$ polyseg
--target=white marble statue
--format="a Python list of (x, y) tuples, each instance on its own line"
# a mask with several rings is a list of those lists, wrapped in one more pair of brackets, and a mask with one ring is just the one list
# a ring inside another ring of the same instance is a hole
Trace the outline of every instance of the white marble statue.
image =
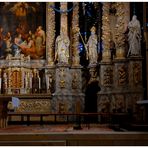
[(88, 55), (87, 56), (89, 60), (89, 64), (91, 65), (92, 64), (97, 64), (98, 55), (97, 50), (97, 40), (96, 29), (97, 28), (93, 27), (91, 29), (91, 34), (89, 38), (87, 43), (87, 47), (88, 53), (87, 52)]
[(137, 16), (135, 15), (133, 15), (132, 20), (129, 22), (128, 27), (129, 31), (128, 35), (129, 49), (127, 57), (128, 56), (140, 56), (141, 54), (141, 46), (140, 41), (141, 43), (141, 32), (140, 23), (138, 19), (137, 21)]
[(70, 42), (69, 38), (66, 33), (66, 31), (62, 28), (60, 35), (56, 38), (55, 47), (56, 51), (55, 56), (55, 61), (57, 60), (59, 64), (68, 64), (69, 58), (69, 48)]

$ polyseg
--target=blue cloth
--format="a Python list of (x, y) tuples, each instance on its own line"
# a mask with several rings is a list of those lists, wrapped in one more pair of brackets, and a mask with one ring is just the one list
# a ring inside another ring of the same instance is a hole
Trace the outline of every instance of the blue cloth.
[(13, 107), (19, 107), (20, 103), (20, 102), (19, 98), (15, 97), (12, 97), (12, 101)]

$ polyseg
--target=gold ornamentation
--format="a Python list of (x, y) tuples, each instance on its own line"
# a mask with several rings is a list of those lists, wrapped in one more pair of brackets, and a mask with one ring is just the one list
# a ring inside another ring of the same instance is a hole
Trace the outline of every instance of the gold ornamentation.
[(88, 83), (90, 84), (91, 82), (96, 81), (97, 81), (97, 73), (96, 68), (92, 68), (88, 71), (90, 72), (90, 79)]
[(78, 87), (78, 74), (76, 72), (72, 74), (72, 89), (77, 89)]
[(99, 99), (98, 106), (99, 112), (109, 112), (110, 110), (110, 102), (109, 97), (105, 95), (106, 96), (101, 96), (100, 101)]
[(133, 76), (134, 82), (135, 84), (139, 84), (142, 80), (141, 75), (141, 67), (139, 63), (134, 63), (133, 68)]
[(72, 53), (72, 65), (75, 66), (79, 66), (80, 59), (79, 56), (79, 52), (78, 48), (79, 42), (79, 32), (80, 28), (78, 27), (79, 23), (79, 14), (78, 16), (79, 10), (79, 6), (78, 2), (76, 2), (78, 3), (74, 2), (75, 6), (73, 11), (72, 22), (72, 51), (71, 49)]
[(117, 112), (123, 112), (125, 107), (124, 96), (125, 95), (118, 94), (116, 95), (114, 95), (112, 101), (111, 106), (112, 104), (112, 110), (116, 111)]
[(66, 104), (63, 102), (59, 102), (58, 107), (59, 105), (59, 109), (58, 112), (61, 113), (65, 113), (67, 109), (66, 108)]
[(65, 88), (65, 80), (60, 80), (60, 88)]
[(116, 58), (119, 59), (124, 59), (125, 57), (125, 34), (124, 34), (126, 30), (125, 29), (125, 22), (124, 24), (125, 15), (124, 4), (121, 2), (120, 2), (116, 3), (117, 14), (116, 12), (117, 20), (116, 28), (115, 31), (116, 29), (115, 37), (116, 53)]
[(27, 100), (22, 100), (24, 99), (20, 100), (20, 104), (18, 108), (17, 107), (16, 112), (49, 112), (51, 109), (51, 104), (50, 100), (43, 100), (45, 99), (40, 100), (36, 99), (36, 100), (31, 99)]
[(102, 61), (107, 62), (109, 62), (111, 59), (110, 45), (111, 35), (110, 27), (109, 18), (109, 13), (110, 3), (105, 3), (107, 2), (103, 3), (103, 9), (102, 24), (102, 39), (104, 48), (103, 50), (102, 57)]
[(128, 76), (127, 73), (127, 69), (125, 65), (122, 65), (118, 70), (119, 77), (118, 84), (121, 85), (126, 85), (127, 84), (127, 80)]
[(65, 71), (62, 67), (60, 70), (59, 68), (60, 74), (59, 73), (60, 80), (59, 84), (60, 88), (65, 88), (66, 83), (65, 82), (65, 75), (66, 77)]
[(111, 86), (113, 82), (113, 71), (111, 67), (107, 67), (104, 71), (104, 74), (103, 85), (107, 87), (111, 87)]
[(47, 52), (47, 56), (48, 64), (52, 66), (54, 63), (54, 49), (55, 33), (55, 14), (54, 10), (50, 7), (50, 5), (54, 6), (54, 2), (48, 2), (47, 5), (46, 20), (47, 18), (46, 23), (46, 27), (47, 25), (46, 30), (47, 28), (46, 32), (47, 30), (46, 44)]

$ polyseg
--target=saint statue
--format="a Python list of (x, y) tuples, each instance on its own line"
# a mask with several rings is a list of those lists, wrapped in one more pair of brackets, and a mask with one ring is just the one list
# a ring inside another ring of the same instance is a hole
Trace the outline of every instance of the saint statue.
[(66, 31), (65, 31), (63, 27), (60, 34), (56, 39), (55, 46), (56, 51), (55, 56), (55, 61), (58, 61), (58, 63), (63, 64), (68, 64), (69, 58), (69, 49), (70, 41), (68, 36), (67, 35)]
[(137, 16), (135, 15), (133, 15), (132, 20), (129, 22), (128, 27), (129, 31), (128, 36), (129, 48), (128, 55), (126, 56), (132, 55), (136, 55), (134, 56), (141, 55), (141, 43), (140, 45), (141, 39), (141, 32), (140, 23), (138, 19), (137, 21)]
[(88, 51), (87, 56), (89, 60), (89, 64), (97, 64), (98, 57), (97, 48), (97, 41), (96, 28), (93, 26), (90, 31), (91, 31), (91, 34), (89, 38), (87, 43), (87, 47)]

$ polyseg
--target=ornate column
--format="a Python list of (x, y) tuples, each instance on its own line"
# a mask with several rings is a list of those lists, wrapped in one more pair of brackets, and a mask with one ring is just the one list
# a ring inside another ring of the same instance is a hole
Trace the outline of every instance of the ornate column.
[(53, 9), (52, 10), (51, 6), (54, 6), (54, 2), (50, 2), (46, 3), (46, 35), (47, 33), (46, 38), (46, 49), (47, 53), (46, 51), (47, 61), (48, 65), (50, 66), (54, 65), (54, 50), (55, 34), (55, 13)]
[(125, 13), (128, 13), (124, 10), (125, 8), (124, 3), (120, 2), (118, 2), (117, 4), (116, 2), (116, 6), (117, 14), (116, 12), (117, 19), (116, 30), (115, 28), (116, 32), (115, 37), (116, 53), (116, 59), (124, 59), (125, 57), (125, 36), (124, 32), (125, 33), (127, 28), (126, 28), (125, 24), (126, 26), (127, 24), (125, 21)]
[(79, 14), (78, 16), (79, 10), (79, 4), (78, 2), (74, 2), (73, 4), (74, 6), (72, 18), (72, 66), (79, 66), (80, 59), (79, 56), (79, 48), (78, 50), (79, 42)]
[[(53, 99), (51, 100), (51, 104), (52, 112), (67, 112), (72, 113), (76, 112), (76, 103), (80, 103), (82, 105), (81, 106), (80, 110), (83, 111), (84, 97), (85, 96), (81, 93), (82, 87), (81, 89), (82, 84), (81, 75), (81, 67), (79, 64), (78, 43), (79, 45), (79, 26), (78, 28), (79, 20), (78, 13), (79, 7), (78, 3), (74, 3), (75, 6), (74, 7), (72, 19), (72, 44), (72, 53), (73, 57), (72, 62), (72, 66), (70, 69), (70, 65), (65, 63), (66, 64), (58, 64), (56, 65), (55, 80), (55, 91), (53, 95)], [(67, 3), (65, 2), (61, 2), (61, 6), (60, 8), (61, 12), (65, 12), (63, 13), (61, 13), (60, 31), (61, 33), (63, 29), (67, 35), (68, 37), (68, 27), (67, 8)], [(59, 120), (65, 120), (65, 117), (63, 116), (60, 117), (56, 119)], [(73, 120), (73, 117), (70, 117), (70, 120)]]
[[(60, 33), (62, 30), (61, 29), (64, 28), (64, 30), (68, 35), (68, 29), (67, 24), (68, 26), (67, 12), (63, 13), (61, 13), (61, 21), (60, 28)], [(60, 5), (61, 3), (60, 8), (61, 11), (67, 10), (67, 2), (61, 2)]]
[(104, 2), (103, 5), (103, 9), (102, 24), (102, 37), (103, 47), (102, 58), (102, 62), (110, 62), (111, 60), (110, 44), (110, 36), (111, 38), (110, 28), (109, 15), (110, 3), (106, 2)]

